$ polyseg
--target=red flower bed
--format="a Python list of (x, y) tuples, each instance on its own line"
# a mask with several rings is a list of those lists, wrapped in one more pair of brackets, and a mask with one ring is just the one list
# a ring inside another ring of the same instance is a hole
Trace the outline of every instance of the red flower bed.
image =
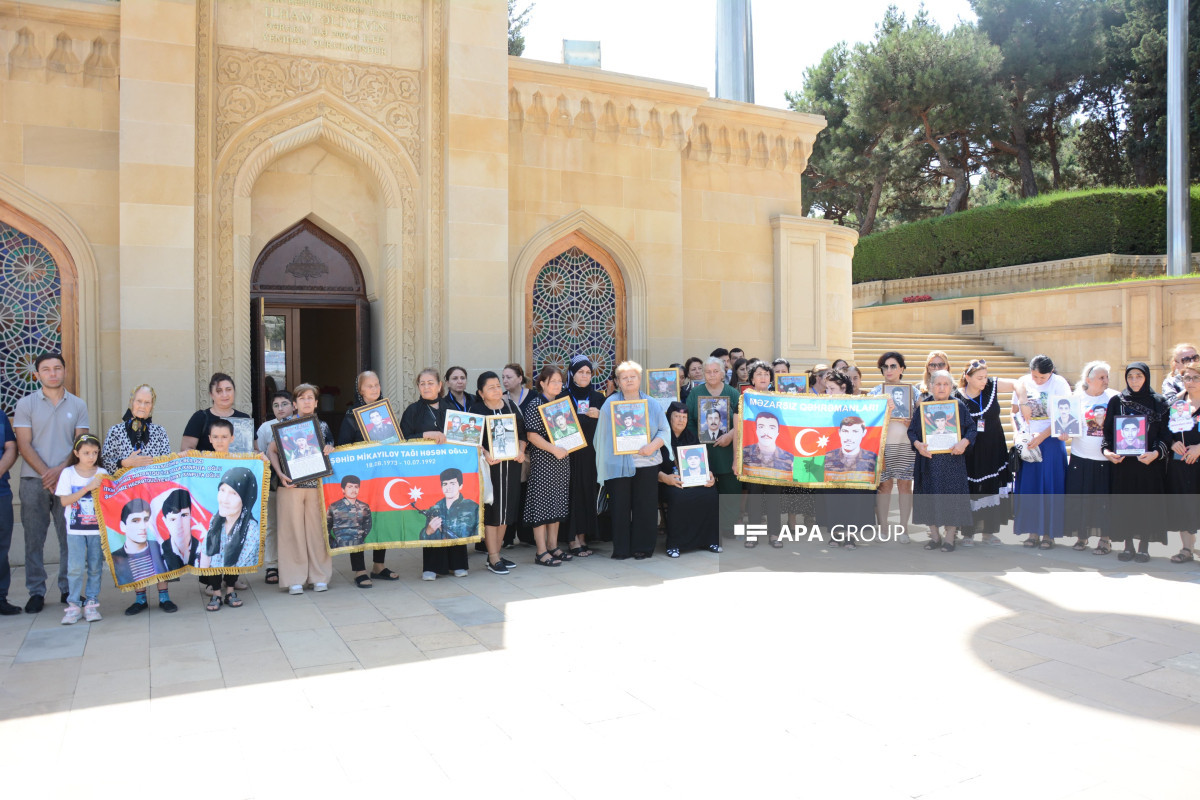
[(931, 295), (915, 295), (909, 296), (903, 298), (902, 302), (907, 303), (925, 302), (933, 299)]

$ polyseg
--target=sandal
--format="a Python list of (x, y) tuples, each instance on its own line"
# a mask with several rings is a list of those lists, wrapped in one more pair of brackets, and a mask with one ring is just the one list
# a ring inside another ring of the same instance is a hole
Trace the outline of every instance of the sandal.
[(1077, 542), (1071, 548), (1076, 551), (1083, 551), (1088, 549), (1088, 540), (1083, 538), (1077, 538)]
[(214, 594), (209, 600), (205, 607), (206, 611), (211, 612), (215, 612), (220, 610), (223, 604), (223, 600), (220, 594)]
[(224, 602), (231, 607), (236, 608), (240, 607), (245, 603), (237, 595), (236, 591), (226, 595)]
[(751, 538), (745, 539), (744, 546), (747, 548), (753, 548), (757, 546), (757, 538)]
[(557, 559), (548, 551), (535, 555), (535, 563), (548, 567), (557, 567), (561, 566), (561, 560)]
[(956, 546), (953, 541), (947, 541), (942, 544), (941, 548), (941, 552), (946, 553), (953, 552)]
[(370, 579), (380, 579), (390, 581), (395, 581), (400, 579), (399, 575), (385, 566), (378, 571), (370, 573)]
[(572, 560), (574, 556), (564, 552), (561, 547), (556, 547), (555, 550), (549, 552), (552, 558), (559, 560), (560, 562), (564, 562)]
[(279, 583), (278, 568), (267, 568), (265, 571), (265, 575), (264, 582), (269, 585), (276, 585)]
[(931, 539), (925, 543), (923, 549), (930, 551), (940, 549), (942, 545), (942, 539)]
[(370, 576), (364, 574), (354, 576), (354, 582), (358, 588), (371, 588), (373, 584)]
[(1039, 548), (1043, 550), (1049, 550), (1054, 548), (1054, 544), (1053, 539), (1048, 537), (1043, 539), (1040, 543)]
[(770, 545), (774, 548), (780, 549), (784, 547), (784, 543), (780, 538), (770, 539)]
[(1145, 563), (1150, 562), (1151, 558), (1148, 552), (1138, 552), (1133, 559), (1137, 563)]
[(1112, 550), (1110, 540), (1102, 538), (1099, 542), (1097, 547), (1093, 550), (1093, 554), (1102, 556), (1110, 554)]
[(1121, 552), (1118, 556), (1118, 560), (1124, 562), (1132, 561), (1135, 555), (1135, 551), (1130, 549), (1126, 549)]
[(1022, 542), (1024, 547), (1035, 548), (1039, 546), (1039, 538), (1036, 536), (1031, 536)]
[(592, 556), (594, 552), (585, 545), (580, 547), (570, 548), (568, 552), (570, 553), (572, 557), (586, 558)]
[(1188, 548), (1182, 548), (1179, 553), (1170, 558), (1170, 563), (1187, 563), (1195, 560), (1192, 550)]

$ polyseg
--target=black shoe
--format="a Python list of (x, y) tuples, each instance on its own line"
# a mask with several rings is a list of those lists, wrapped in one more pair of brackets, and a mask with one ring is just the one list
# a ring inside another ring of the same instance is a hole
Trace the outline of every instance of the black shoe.
[(135, 616), (148, 609), (148, 602), (135, 602), (127, 608), (124, 612), (126, 616)]
[(487, 569), (496, 574), (508, 574), (509, 570), (502, 559), (494, 563), (489, 560), (487, 562)]
[(26, 613), (38, 613), (44, 608), (44, 597), (40, 595), (31, 595), (24, 608)]
[(160, 609), (167, 613), (174, 613), (178, 611), (178, 606), (172, 601), (168, 599), (159, 603)]
[(1133, 550), (1124, 550), (1118, 555), (1118, 559), (1123, 562), (1127, 562), (1133, 560), (1135, 553)]
[(17, 606), (13, 605), (8, 602), (6, 597), (0, 597), (0, 615), (5, 616), (9, 616), (16, 615), (21, 613), (21, 608)]
[(66, 605), (68, 602), (68, 592), (62, 592), (60, 596), (60, 604)]

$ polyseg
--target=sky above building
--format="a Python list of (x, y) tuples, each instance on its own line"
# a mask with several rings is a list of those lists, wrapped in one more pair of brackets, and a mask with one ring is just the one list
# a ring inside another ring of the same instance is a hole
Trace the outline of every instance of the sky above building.
[[(526, 57), (561, 64), (562, 39), (600, 40), (604, 70), (705, 87), (715, 95), (715, 0), (537, 0), (526, 29)], [(756, 104), (786, 109), (785, 90), (800, 90), (804, 69), (817, 64), (825, 51), (840, 41), (853, 43), (870, 41), (888, 6), (893, 4), (910, 17), (922, 5), (918, 0), (841, 0), (826, 3), (816, 0), (752, 0)], [(975, 20), (968, 0), (925, 0), (926, 11), (944, 28), (951, 28), (960, 20)]]

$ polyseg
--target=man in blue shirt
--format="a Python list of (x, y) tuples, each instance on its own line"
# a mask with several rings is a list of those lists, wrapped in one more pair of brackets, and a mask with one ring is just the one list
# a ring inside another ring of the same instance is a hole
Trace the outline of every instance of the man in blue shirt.
[(0, 440), (2, 447), (0, 454), (0, 615), (8, 616), (21, 613), (20, 607), (10, 604), (6, 598), (10, 585), (11, 573), (8, 558), (14, 524), (12, 496), (9, 480), (9, 471), (17, 457), (16, 437), (7, 416), (0, 412)]

